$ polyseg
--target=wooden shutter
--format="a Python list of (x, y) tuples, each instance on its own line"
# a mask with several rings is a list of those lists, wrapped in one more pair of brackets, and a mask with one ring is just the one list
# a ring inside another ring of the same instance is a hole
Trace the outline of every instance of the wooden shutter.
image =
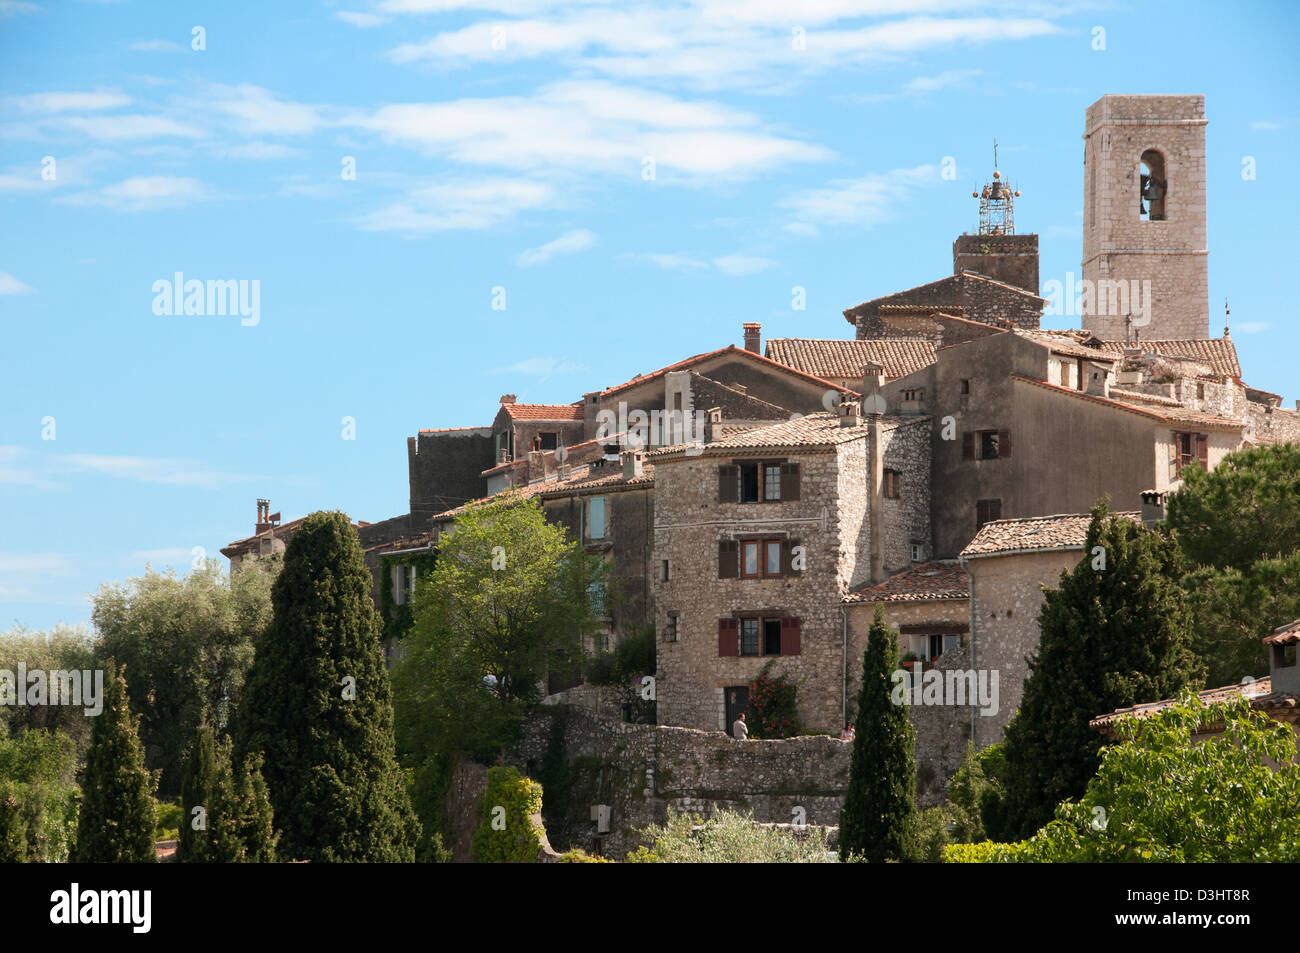
[(1001, 500), (1000, 499), (989, 500), (989, 517), (990, 521), (1000, 520), (1002, 518), (1001, 509)]
[(799, 655), (801, 650), (801, 629), (800, 620), (796, 618), (782, 618), (780, 624), (780, 655)]
[(718, 466), (718, 502), (738, 502), (738, 489), (739, 469), (736, 465), (726, 464)]
[(780, 491), (782, 500), (800, 500), (800, 472), (798, 463), (785, 463), (780, 466)]
[(998, 454), (1000, 458), (1009, 458), (1011, 454), (1011, 440), (1009, 431), (1001, 429), (998, 433)]
[(1197, 434), (1195, 438), (1196, 440), (1196, 447), (1197, 459), (1203, 471), (1208, 472), (1208, 435), (1202, 434)]
[(737, 578), (739, 574), (738, 545), (735, 540), (720, 540), (718, 550), (718, 578)]
[(404, 567), (393, 565), (390, 568), (390, 575), (392, 598), (392, 604), (399, 605), (403, 603), (401, 596), (401, 573)]
[(719, 657), (739, 657), (739, 644), (738, 619), (719, 619), (718, 631)]
[(962, 456), (963, 460), (975, 460), (975, 436), (974, 432), (964, 432), (962, 442)]

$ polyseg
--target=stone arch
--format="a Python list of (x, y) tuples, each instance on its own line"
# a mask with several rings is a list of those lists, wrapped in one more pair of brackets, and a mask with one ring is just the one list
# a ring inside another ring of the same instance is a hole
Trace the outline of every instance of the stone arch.
[(1139, 216), (1142, 221), (1162, 221), (1166, 219), (1166, 203), (1168, 184), (1165, 155), (1159, 149), (1149, 148), (1141, 153), (1139, 164), (1140, 177)]

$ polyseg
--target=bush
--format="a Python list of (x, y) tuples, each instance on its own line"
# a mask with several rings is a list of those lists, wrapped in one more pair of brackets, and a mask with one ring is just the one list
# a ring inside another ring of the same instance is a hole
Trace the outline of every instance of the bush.
[(157, 824), (155, 836), (155, 840), (171, 840), (178, 839), (183, 811), (179, 797), (174, 802), (162, 801), (156, 802)]
[(757, 739), (787, 738), (798, 735), (800, 731), (797, 708), (797, 687), (772, 673), (773, 662), (768, 662), (750, 688), (748, 720), (751, 735)]
[(34, 729), (22, 732), (12, 738), (0, 738), (0, 862), (67, 862), (75, 838), (79, 792), (71, 780), (75, 769), (75, 746), (73, 741), (61, 732)]
[(824, 829), (810, 827), (797, 834), (793, 829), (756, 824), (750, 814), (719, 809), (707, 822), (698, 815), (671, 813), (663, 826), (652, 826), (640, 831), (641, 836), (651, 841), (650, 846), (642, 846), (628, 855), (627, 861), (633, 863), (835, 863), (835, 853), (828, 848)]
[(478, 827), (473, 834), (471, 850), (474, 861), (481, 863), (535, 863), (542, 847), (539, 832), (532, 819), (542, 808), (542, 786), (522, 776), (512, 767), (500, 766), (489, 769), (487, 787), (480, 803)]
[(559, 863), (613, 863), (606, 858), (596, 856), (588, 854), (580, 849), (573, 849), (560, 855)]

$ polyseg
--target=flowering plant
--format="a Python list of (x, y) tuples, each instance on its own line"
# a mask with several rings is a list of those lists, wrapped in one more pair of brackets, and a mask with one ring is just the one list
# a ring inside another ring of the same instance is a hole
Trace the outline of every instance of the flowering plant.
[(798, 735), (800, 728), (797, 709), (796, 685), (771, 672), (773, 662), (769, 662), (751, 685), (748, 710), (750, 733), (755, 738), (783, 738)]

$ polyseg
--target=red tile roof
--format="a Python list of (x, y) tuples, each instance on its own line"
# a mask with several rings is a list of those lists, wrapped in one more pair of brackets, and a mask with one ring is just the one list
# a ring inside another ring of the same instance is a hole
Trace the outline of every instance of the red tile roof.
[(1300, 642), (1300, 618), (1290, 623), (1279, 627), (1263, 640), (1265, 645), (1288, 645)]
[[(984, 524), (959, 555), (964, 559), (1024, 552), (1070, 549), (1083, 549), (1092, 516), (1086, 514), (1065, 514), (997, 520)], [(1111, 515), (1140, 521), (1140, 512), (1126, 511)]]
[[(1241, 379), (1241, 370), (1234, 343), (1229, 336), (1220, 339), (1188, 340), (1161, 340), (1139, 341), (1138, 346), (1149, 356), (1161, 356), (1198, 362), (1209, 365), (1218, 375)], [(1119, 355), (1126, 346), (1122, 341), (1107, 341), (1100, 344), (1103, 350)]]
[(824, 386), (828, 389), (839, 391), (845, 389), (832, 382), (743, 348), (737, 348), (734, 344), (729, 346), (690, 357), (647, 374), (637, 376), (621, 384), (608, 388), (601, 392), (602, 398), (631, 387), (665, 375), (669, 372), (678, 371), (712, 358), (731, 352), (737, 356), (779, 369), (786, 373), (795, 375)]
[[(822, 412), (803, 416), (765, 426), (750, 428), (692, 449), (692, 445), (684, 444), (665, 447), (651, 452), (648, 456), (658, 459), (705, 455), (709, 456), (728, 455), (738, 452), (750, 453), (795, 450), (815, 452), (834, 450), (839, 444), (865, 439), (868, 432), (865, 416), (857, 427), (841, 427), (838, 414)], [(905, 422), (929, 421), (928, 417), (881, 417), (882, 426), (895, 426)]]
[(1099, 405), (1140, 415), (1153, 420), (1174, 424), (1187, 424), (1215, 429), (1240, 431), (1244, 425), (1241, 420), (1172, 409), (1166, 412), (1160, 412), (1148, 407), (1140, 407), (1133, 403), (1111, 399), (1052, 384), (1022, 375), (1012, 374), (1013, 380), (1034, 385), (1062, 395), (1095, 403)]
[(795, 369), (821, 378), (861, 379), (865, 363), (872, 363), (883, 367), (887, 377), (894, 379), (914, 372), (934, 363), (937, 342), (927, 339), (894, 339), (854, 340), (779, 338), (769, 340), (766, 345), (767, 357)]
[(486, 426), (470, 427), (452, 427), (444, 428), (422, 429), (418, 433), (447, 433), (456, 432), (479, 431), (491, 432), (491, 425)]
[(863, 586), (849, 594), (843, 601), (847, 603), (914, 602), (965, 600), (969, 598), (970, 588), (969, 574), (955, 561), (932, 561), (917, 565), (892, 575), (886, 581), (873, 585)]
[[(1202, 702), (1209, 704), (1225, 702), (1242, 695), (1248, 699), (1251, 707), (1287, 721), (1295, 721), (1300, 714), (1300, 698), (1293, 694), (1273, 691), (1270, 675), (1231, 685), (1205, 690), (1197, 693)], [(1158, 701), (1122, 708), (1090, 720), (1089, 726), (1109, 735), (1113, 733), (1115, 725), (1120, 719), (1149, 717), (1175, 704), (1177, 699), (1163, 699)], [(1200, 732), (1211, 732), (1222, 726), (1211, 723), (1205, 723), (1198, 727)]]
[(511, 419), (555, 420), (572, 420), (579, 421), (584, 419), (582, 401), (571, 404), (559, 405), (509, 403), (500, 405)]

